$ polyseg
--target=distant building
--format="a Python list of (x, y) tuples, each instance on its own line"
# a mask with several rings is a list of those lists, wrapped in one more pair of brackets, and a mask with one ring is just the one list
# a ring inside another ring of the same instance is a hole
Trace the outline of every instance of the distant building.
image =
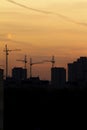
[(65, 68), (55, 67), (56, 68), (52, 68), (51, 71), (51, 83), (53, 87), (64, 88), (66, 81), (66, 69)]
[(12, 69), (12, 77), (13, 79), (18, 81), (25, 80), (27, 77), (27, 69), (24, 69), (20, 67), (16, 67)]
[(4, 86), (3, 85), (3, 83), (4, 71), (3, 69), (0, 69), (0, 87)]
[(87, 57), (79, 57), (81, 58), (77, 59), (78, 60), (72, 63), (69, 63), (68, 66), (68, 81), (71, 82), (87, 82)]

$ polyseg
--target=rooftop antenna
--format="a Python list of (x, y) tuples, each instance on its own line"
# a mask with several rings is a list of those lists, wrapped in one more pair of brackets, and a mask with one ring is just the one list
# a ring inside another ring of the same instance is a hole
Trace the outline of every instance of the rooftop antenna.
[(8, 76), (8, 58), (9, 52), (14, 51), (20, 51), (20, 49), (9, 50), (7, 46), (7, 43), (5, 46), (5, 50), (4, 51), (6, 55), (6, 79)]
[(15, 60), (17, 61), (24, 62), (24, 68), (26, 69), (27, 60), (27, 56), (25, 55), (23, 60)]

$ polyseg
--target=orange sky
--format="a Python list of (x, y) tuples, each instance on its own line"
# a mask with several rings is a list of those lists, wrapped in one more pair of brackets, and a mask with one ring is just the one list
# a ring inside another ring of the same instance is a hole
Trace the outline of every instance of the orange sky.
[[(20, 0), (13, 0), (28, 7), (29, 7), (41, 10), (48, 11), (55, 13), (59, 13), (75, 22), (74, 23), (70, 21), (53, 14), (46, 14), (38, 12), (23, 8), (11, 3), (6, 0), (1, 0), (0, 3), (0, 56), (0, 64), (3, 64), (5, 67), (5, 55), (3, 51), (5, 44), (8, 44), (9, 49), (14, 49), (16, 48), (21, 49), (21, 52), (11, 52), (9, 56), (9, 71), (10, 73), (10, 69), (14, 66), (23, 66), (23, 63), (20, 63), (15, 60), (18, 59), (22, 59), (26, 53), (29, 61), (30, 56), (32, 57), (34, 61), (38, 61), (45, 59), (51, 59), (51, 55), (55, 55), (56, 65), (54, 66), (60, 66), (67, 67), (67, 63), (72, 61), (78, 57), (83, 56), (87, 56), (87, 25), (76, 24), (75, 21), (76, 22), (79, 23), (87, 23), (87, 0), (60, 0), (62, 1), (56, 0), (25, 0), (26, 1)], [(33, 75), (35, 76), (39, 75), (43, 79), (50, 79), (50, 70), (51, 64), (46, 64), (33, 66)], [(29, 69), (29, 64), (28, 67)]]

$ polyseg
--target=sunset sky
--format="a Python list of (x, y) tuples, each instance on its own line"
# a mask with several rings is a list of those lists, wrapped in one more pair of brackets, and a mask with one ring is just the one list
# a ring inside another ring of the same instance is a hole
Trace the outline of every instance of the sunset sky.
[[(13, 0), (13, 1), (25, 6), (26, 8), (20, 7), (20, 6), (13, 3), (8, 0), (0, 0), (0, 64), (3, 65), (3, 69), (5, 66), (5, 55), (3, 51), (5, 44), (7, 44), (9, 49), (21, 49), (21, 51), (19, 52), (10, 52), (9, 57), (9, 74), (11, 69), (11, 68), (15, 66), (19, 66), (23, 67), (24, 64), (20, 62), (17, 62), (16, 59), (23, 59), (23, 58), (26, 53), (29, 62), (30, 55), (32, 57), (34, 62), (43, 60), (47, 59), (50, 60), (53, 54), (55, 57), (56, 62), (55, 66), (59, 66), (67, 68), (67, 63), (72, 61), (81, 56), (87, 56), (87, 0)], [(46, 63), (42, 65), (35, 65), (33, 68), (33, 76), (38, 76), (38, 75), (43, 79), (50, 79), (50, 73), (51, 63)], [(39, 10), (44, 12), (35, 11), (36, 10), (30, 10), (29, 8)], [(26, 66), (29, 68), (29, 65)], [(49, 12), (47, 13), (43, 13), (45, 12)]]

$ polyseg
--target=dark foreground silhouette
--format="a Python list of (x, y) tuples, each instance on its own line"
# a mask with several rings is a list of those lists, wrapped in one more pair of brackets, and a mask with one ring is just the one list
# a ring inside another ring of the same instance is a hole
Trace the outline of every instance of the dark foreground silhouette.
[[(70, 111), (74, 110), (77, 110), (78, 113), (78, 108), (79, 110), (82, 105), (85, 109), (84, 105), (86, 105), (86, 101), (85, 104), (82, 102), (86, 100), (87, 93), (87, 89), (66, 89), (61, 90), (52, 88), (48, 88), (32, 87), (20, 88), (22, 87), (13, 88), (5, 87), (4, 90), (4, 113), (5, 117), (4, 124), (5, 129), (18, 129), (22, 127), (22, 128), (29, 127), (29, 129), (34, 129), (38, 128), (38, 126), (42, 125), (42, 129), (46, 124), (44, 124), (49, 122), (50, 116), (58, 114), (58, 118), (61, 118), (63, 115), (63, 118), (65, 118), (69, 112), (70, 109)], [(51, 116), (52, 120), (54, 119)], [(46, 130), (46, 127), (45, 128)]]

